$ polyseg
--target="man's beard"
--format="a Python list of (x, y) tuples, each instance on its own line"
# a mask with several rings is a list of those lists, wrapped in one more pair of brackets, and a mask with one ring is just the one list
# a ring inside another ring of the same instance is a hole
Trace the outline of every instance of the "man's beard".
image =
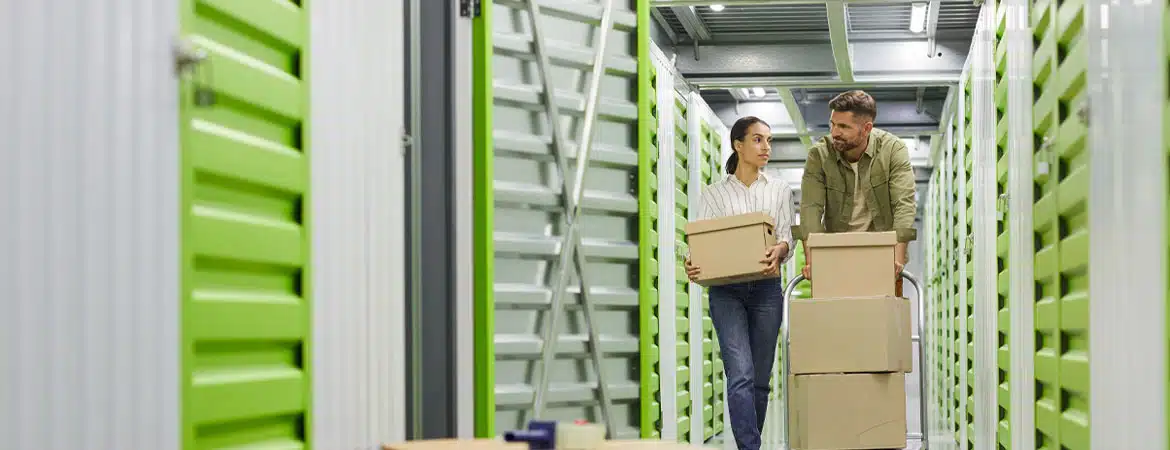
[(843, 141), (838, 141), (834, 139), (832, 141), (835, 149), (839, 152), (847, 152), (852, 150), (856, 148), (860, 144), (855, 142)]

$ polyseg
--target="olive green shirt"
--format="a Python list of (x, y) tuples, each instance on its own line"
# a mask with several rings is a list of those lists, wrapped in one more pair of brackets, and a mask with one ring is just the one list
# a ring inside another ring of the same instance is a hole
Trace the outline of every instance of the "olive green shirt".
[(916, 198), (915, 176), (909, 160), (909, 152), (904, 142), (896, 136), (875, 127), (870, 134), (867, 148), (858, 162), (860, 177), (855, 173), (850, 164), (840, 153), (832, 149), (829, 136), (824, 137), (809, 150), (801, 185), (800, 219), (800, 236), (802, 240), (812, 233), (833, 233), (850, 231), (854, 208), (855, 177), (860, 180), (868, 180), (870, 189), (863, 189), (871, 219), (869, 231), (896, 231), (898, 242), (908, 242), (917, 239), (915, 226)]

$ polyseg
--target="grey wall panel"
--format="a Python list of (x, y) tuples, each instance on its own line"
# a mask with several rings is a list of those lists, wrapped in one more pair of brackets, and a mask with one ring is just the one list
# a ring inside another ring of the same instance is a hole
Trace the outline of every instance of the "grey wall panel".
[[(551, 266), (559, 252), (560, 235), (566, 230), (559, 195), (563, 186), (547, 144), (552, 134), (544, 112), (542, 83), (530, 47), (514, 48), (506, 43), (533, 39), (523, 4), (495, 4), (493, 12), (495, 55), (493, 62), (495, 99), (493, 112), (495, 143), (495, 326), (497, 431), (521, 428), (528, 419), (536, 383), (534, 372), (540, 357), (541, 334), (551, 296)], [(603, 367), (613, 400), (617, 436), (636, 437), (638, 430), (638, 384), (637, 205), (634, 176), (637, 164), (635, 50), (633, 1), (615, 0), (614, 21), (618, 28), (610, 33), (606, 62), (609, 73), (602, 78), (598, 128), (586, 178), (581, 227), (591, 298), (597, 306), (597, 325), (605, 354)], [(552, 364), (546, 417), (567, 420), (582, 418), (601, 423), (596, 377), (585, 353), (586, 331), (580, 309), (577, 282), (575, 277), (569, 282), (566, 311), (560, 312), (557, 359)], [(540, 19), (554, 68), (551, 73), (572, 156), (580, 138), (584, 100), (596, 26), (543, 13)], [(567, 170), (571, 177), (576, 158), (569, 158)]]
[(313, 365), (313, 446), (319, 449), (372, 448), (378, 444), (405, 440), (405, 264), (404, 165), (401, 136), (404, 119), (404, 36), (386, 31), (403, 29), (403, 0), (358, 0), (346, 2), (316, 2), (311, 10), (312, 148), (317, 149), (312, 160), (314, 276)]
[(0, 55), (6, 67), (0, 74), (0, 253), (0, 434), (4, 449), (66, 450), (81, 446), (97, 450), (179, 448), (179, 219), (178, 92), (170, 52), (178, 21), (177, 0), (65, 0), (51, 2), (0, 1)]

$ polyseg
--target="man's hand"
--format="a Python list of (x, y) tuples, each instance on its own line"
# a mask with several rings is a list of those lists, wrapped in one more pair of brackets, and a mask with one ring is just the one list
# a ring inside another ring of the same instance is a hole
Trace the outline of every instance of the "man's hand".
[(802, 274), (806, 280), (811, 280), (811, 263), (806, 262), (806, 263), (802, 268)]
[(765, 265), (764, 269), (762, 271), (763, 274), (779, 274), (779, 261), (786, 256), (789, 250), (787, 242), (782, 242), (769, 248), (760, 262)]
[(899, 279), (906, 265), (900, 261), (895, 260), (894, 264), (895, 272), (895, 281)]
[(700, 269), (692, 264), (688, 256), (685, 260), (685, 268), (689, 279), (693, 282), (697, 282), (697, 278), (700, 273)]

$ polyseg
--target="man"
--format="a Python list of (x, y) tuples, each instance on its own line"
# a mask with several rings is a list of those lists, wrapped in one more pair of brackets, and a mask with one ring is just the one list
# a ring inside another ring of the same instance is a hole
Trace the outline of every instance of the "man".
[[(877, 110), (876, 101), (868, 94), (858, 89), (839, 94), (829, 102), (831, 134), (817, 142), (809, 151), (801, 184), (801, 235), (804, 239), (811, 233), (861, 232), (868, 231), (895, 231), (898, 237), (893, 264), (897, 295), (901, 296), (902, 287), (900, 274), (908, 261), (907, 248), (909, 242), (916, 239), (914, 223), (916, 209), (914, 173), (909, 160), (908, 149), (902, 140), (892, 134), (874, 127)], [(813, 257), (806, 249), (803, 275), (810, 280)]]

